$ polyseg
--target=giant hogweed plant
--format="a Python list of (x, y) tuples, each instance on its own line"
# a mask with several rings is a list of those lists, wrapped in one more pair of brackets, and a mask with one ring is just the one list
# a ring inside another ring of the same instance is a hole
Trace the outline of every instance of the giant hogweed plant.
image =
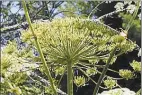
[[(82, 71), (89, 79), (91, 78), (87, 72), (87, 69), (91, 69), (89, 70), (92, 71), (91, 67), (98, 67), (95, 65), (99, 65), (99, 61), (102, 60), (107, 63), (106, 64), (104, 71), (103, 69), (102, 75), (98, 82), (96, 86), (96, 90), (94, 91), (94, 95), (96, 95), (101, 82), (104, 77), (109, 65), (115, 61), (117, 57), (118, 56), (124, 53), (131, 51), (135, 48), (136, 45), (132, 42), (124, 37), (118, 34), (113, 30), (109, 29), (109, 28), (98, 23), (93, 21), (79, 18), (65, 18), (61, 19), (55, 19), (51, 22), (41, 22), (33, 23), (32, 26), (34, 30), (42, 50), (47, 63), (50, 69), (51, 70), (53, 66), (55, 67), (62, 66), (68, 69), (62, 70), (66, 73), (67, 71), (67, 91), (68, 95), (73, 95), (73, 82), (78, 86), (83, 86), (86, 82), (83, 77), (73, 75), (78, 70)], [(22, 38), (24, 42), (26, 42), (30, 45), (36, 46), (36, 44), (34, 41), (32, 33), (30, 29), (24, 31), (22, 37)], [(85, 64), (84, 60), (89, 62)], [(85, 71), (81, 68), (84, 67)], [(45, 70), (42, 71), (45, 72)]]
[[(28, 22), (30, 27), (30, 29), (25, 30), (22, 34), (22, 40), (26, 43), (32, 48), (37, 49), (40, 54), (40, 56), (41, 60), (37, 60), (42, 62), (41, 66), (40, 67), (40, 71), (46, 74), (49, 80), (51, 87), (47, 88), (48, 87), (44, 86), (45, 90), (46, 88), (49, 95), (50, 94), (56, 95), (57, 93), (57, 88), (59, 88), (60, 81), (61, 81), (64, 74), (67, 74), (67, 94), (69, 95), (73, 95), (73, 83), (74, 83), (79, 87), (84, 86), (87, 82), (89, 80), (94, 81), (92, 82), (96, 85), (95, 88), (93, 95), (97, 95), (99, 88), (105, 88), (101, 86), (101, 84), (104, 80), (104, 83), (107, 89), (111, 89), (116, 87), (120, 87), (117, 83), (116, 78), (106, 75), (106, 71), (109, 70), (115, 72), (117, 72), (116, 71), (109, 69), (109, 65), (113, 65), (117, 57), (124, 53), (131, 52), (135, 48), (136, 44), (121, 35), (114, 30), (97, 22), (85, 19), (77, 18), (71, 18), (55, 19), (51, 22), (43, 22), (31, 23), (25, 4), (24, 2), (23, 4)], [(119, 73), (123, 78), (129, 79), (133, 78), (133, 72), (126, 70), (120, 70)], [(15, 85), (11, 86), (10, 82), (8, 82), (10, 90), (14, 87), (19, 90), (11, 90), (11, 92), (16, 94), (19, 95), (23, 93), (19, 87), (15, 87)], [(96, 82), (90, 77), (95, 75), (97, 74), (101, 74), (100, 78), (99, 78), (98, 82)], [(134, 61), (132, 65), (132, 66), (135, 71), (139, 71), (139, 69), (136, 62)], [(79, 76), (74, 74), (77, 70), (81, 71), (84, 75), (83, 76)], [(57, 84), (55, 81), (57, 75), (61, 77)], [(105, 65), (99, 65), (100, 61), (104, 61)], [(101, 67), (105, 67), (104, 68), (102, 72), (97, 69)], [(106, 80), (103, 79), (107, 78)], [(35, 60), (35, 58), (32, 59)]]

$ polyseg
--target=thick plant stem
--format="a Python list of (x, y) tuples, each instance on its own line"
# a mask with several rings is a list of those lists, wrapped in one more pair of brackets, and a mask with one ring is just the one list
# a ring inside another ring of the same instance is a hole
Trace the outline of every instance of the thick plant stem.
[(67, 66), (67, 94), (69, 95), (73, 95), (73, 78), (72, 67), (72, 63), (68, 63)]
[(50, 84), (54, 93), (54, 95), (58, 95), (56, 88), (53, 81), (52, 77), (50, 73), (50, 71), (46, 63), (46, 61), (43, 54), (39, 43), (36, 35), (34, 32), (33, 28), (32, 27), (31, 21), (29, 15), (26, 5), (25, 1), (23, 0), (22, 3), (22, 4), (24, 8), (26, 18), (28, 22), (30, 28), (34, 37), (37, 49), (40, 55), (41, 59), (42, 62), (44, 66), (43, 66), (45, 70), (45, 74), (46, 74), (50, 82)]
[(99, 88), (99, 87), (101, 84), (106, 73), (109, 66), (110, 62), (114, 55), (116, 51), (117, 47), (115, 47), (111, 53), (105, 66), (103, 69), (101, 76), (100, 76), (96, 86), (94, 90), (93, 95), (97, 95)]

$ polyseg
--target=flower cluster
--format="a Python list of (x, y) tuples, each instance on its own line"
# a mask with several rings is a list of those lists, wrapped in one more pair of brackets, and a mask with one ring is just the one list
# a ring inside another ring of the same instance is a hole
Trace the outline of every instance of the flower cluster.
[(63, 66), (59, 67), (55, 67), (55, 75), (57, 76), (58, 75), (62, 75), (64, 73), (65, 69), (65, 67), (61, 67)]
[(120, 70), (119, 71), (119, 75), (127, 80), (130, 79), (132, 79), (134, 76), (133, 72), (129, 70), (126, 69), (122, 70), (124, 69)]
[(95, 67), (93, 68), (89, 68), (86, 70), (86, 74), (90, 76), (97, 74), (97, 68)]
[(113, 89), (108, 91), (104, 91), (101, 93), (97, 95), (135, 95), (137, 94), (133, 91), (131, 91), (127, 88), (115, 88), (117, 89)]
[(104, 84), (106, 87), (111, 89), (116, 86), (116, 80), (111, 79), (113, 78), (109, 78), (105, 80), (104, 79)]
[(17, 50), (16, 43), (17, 42), (12, 42), (8, 41), (10, 42), (3, 48), (3, 53), (6, 53), (11, 54)]
[(22, 72), (20, 71), (24, 72), (23, 71), (25, 72), (26, 71), (28, 75), (31, 71), (30, 69), (33, 69), (39, 67), (39, 65), (35, 63), (28, 63), (28, 61), (18, 58), (20, 59), (18, 59), (15, 57), (13, 57), (9, 55), (2, 55), (2, 71), (3, 69), (2, 74), (6, 75), (4, 76), (6, 77), (10, 76), (17, 72)]
[[(66, 64), (67, 62), (67, 60), (72, 60), (74, 64), (78, 62), (78, 60), (85, 60), (83, 59), (89, 60), (93, 60), (104, 59), (104, 55), (107, 59), (109, 56), (109, 52), (117, 45), (121, 43), (120, 47), (119, 45), (118, 48), (118, 53), (131, 51), (135, 48), (135, 44), (132, 42), (127, 40), (123, 37), (115, 32), (109, 28), (105, 26), (100, 24), (97, 22), (84, 19), (76, 18), (65, 18), (63, 19), (55, 19), (51, 22), (45, 23), (47, 22), (42, 22), (34, 23), (32, 24), (36, 35), (43, 51), (43, 53), (48, 55), (48, 60), (55, 63)], [(35, 44), (32, 38), (31, 32), (28, 28), (28, 30), (22, 32), (22, 37), (24, 40), (26, 42), (30, 44), (35, 45)]]
[(125, 5), (121, 2), (119, 2), (113, 7), (117, 9), (115, 10), (123, 10), (124, 6)]
[[(116, 10), (123, 10), (126, 7), (126, 9), (128, 13), (133, 14), (136, 9), (136, 1), (134, 5), (132, 1), (124, 1), (124, 2), (119, 2), (114, 7)], [(127, 7), (126, 6), (127, 6)]]
[(134, 71), (139, 72), (141, 71), (141, 62), (138, 62), (134, 60), (131, 64), (130, 62), (130, 64), (134, 70)]
[(74, 83), (75, 83), (77, 87), (81, 87), (81, 86), (85, 85), (86, 81), (84, 77), (82, 76), (75, 76)]

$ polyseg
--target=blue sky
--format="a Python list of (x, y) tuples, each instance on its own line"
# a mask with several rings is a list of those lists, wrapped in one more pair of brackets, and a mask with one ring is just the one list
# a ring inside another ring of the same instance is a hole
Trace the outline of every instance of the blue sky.
[[(20, 2), (16, 1), (14, 1), (12, 4), (12, 6), (10, 8), (11, 13), (15, 14), (18, 10), (18, 12), (19, 14), (24, 15), (24, 10), (22, 9), (19, 10), (19, 6), (16, 5)], [(63, 14), (60, 14), (55, 17), (55, 18), (59, 18), (63, 16)], [(4, 0), (3, 5), (7, 5), (9, 1), (5, 1)], [(54, 11), (57, 12), (57, 10)], [(63, 4), (62, 3), (62, 5), (63, 5)], [(10, 13), (10, 12), (9, 11), (9, 13)]]

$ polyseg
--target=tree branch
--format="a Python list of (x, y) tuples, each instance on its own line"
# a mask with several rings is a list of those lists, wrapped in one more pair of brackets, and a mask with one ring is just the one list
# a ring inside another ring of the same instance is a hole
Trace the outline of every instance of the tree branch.
[(124, 10), (117, 10), (106, 14), (101, 16), (98, 18), (96, 19), (99, 20), (100, 20), (104, 18), (105, 17), (118, 13), (123, 11), (127, 9), (122, 9)]

